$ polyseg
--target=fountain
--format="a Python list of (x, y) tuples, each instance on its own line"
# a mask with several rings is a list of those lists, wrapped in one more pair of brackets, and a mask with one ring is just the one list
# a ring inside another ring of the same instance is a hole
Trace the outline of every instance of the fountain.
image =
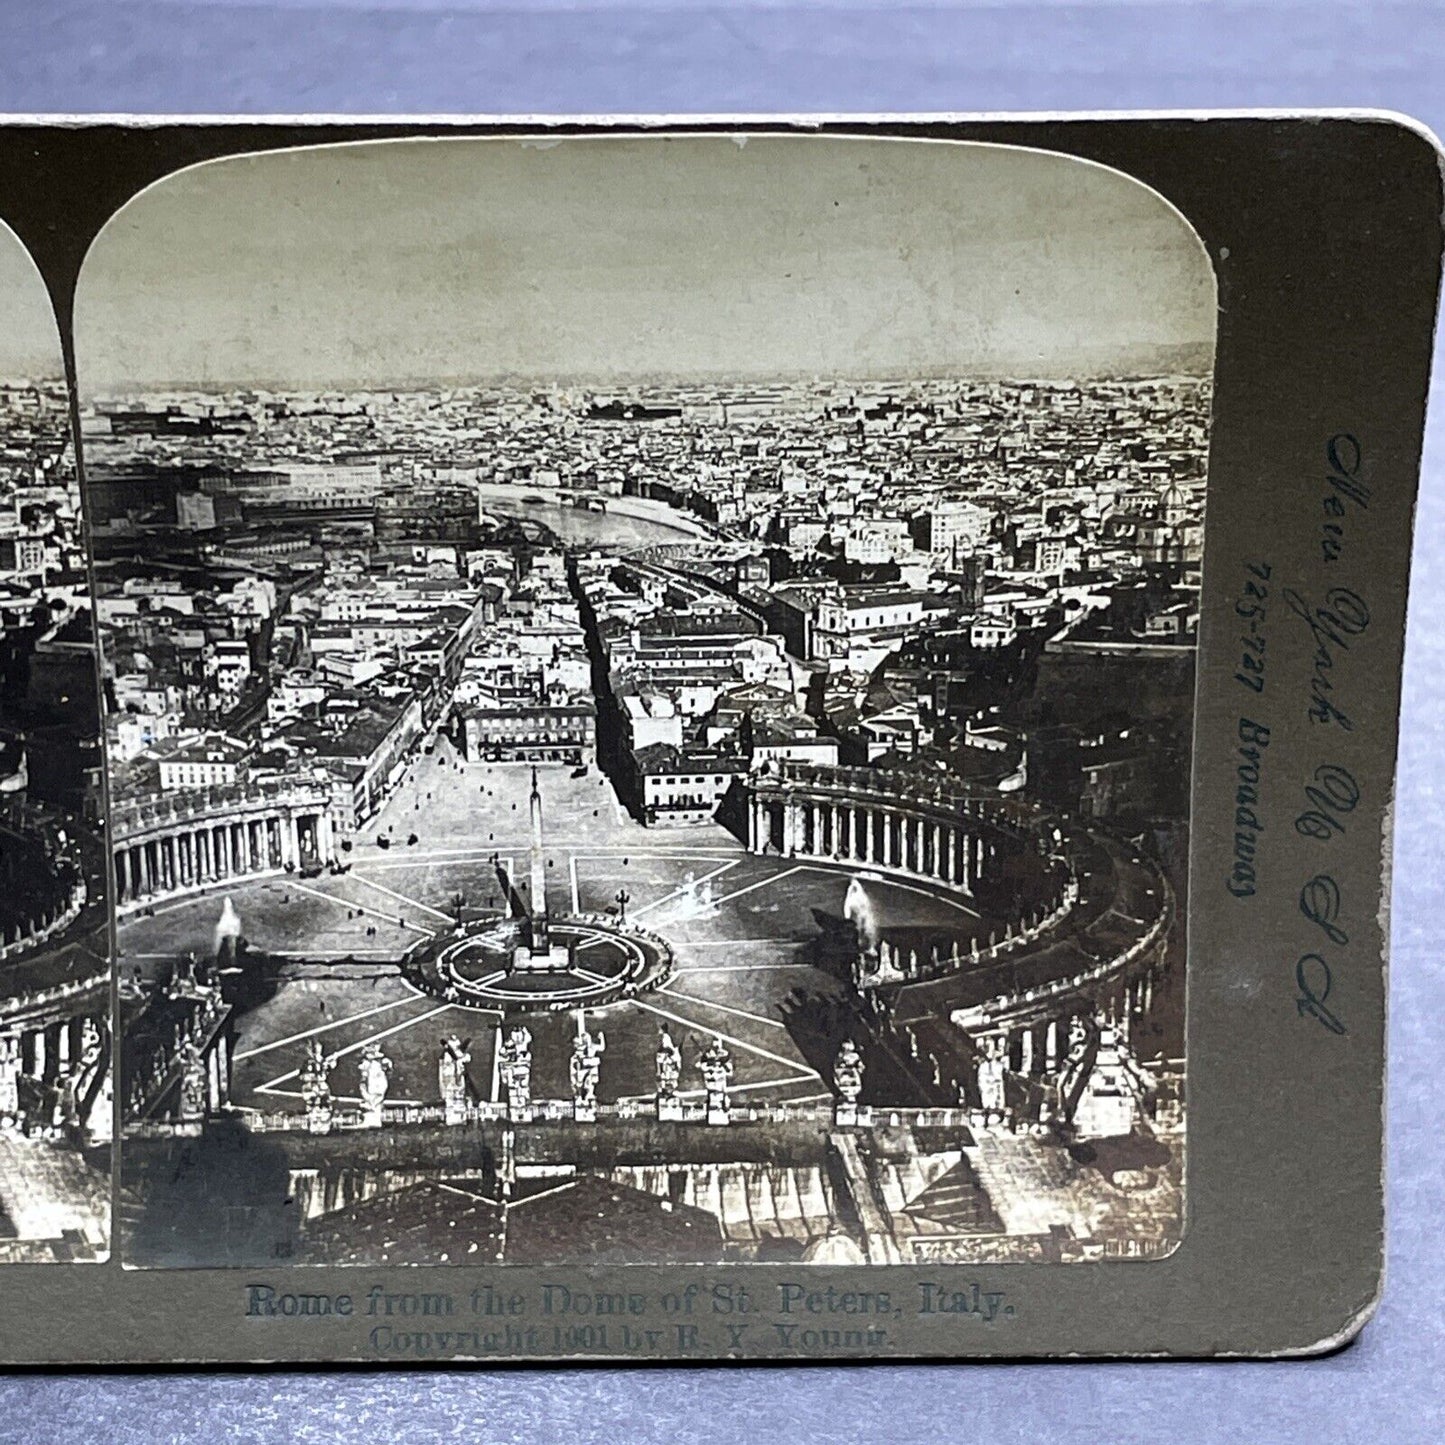
[(900, 947), (882, 938), (876, 904), (864, 884), (864, 876), (855, 876), (850, 880), (845, 896), (843, 908), (845, 921), (852, 925), (856, 935), (857, 951), (853, 966), (853, 983), (857, 988), (866, 989), (902, 981), (908, 976), (900, 965)]
[(860, 877), (855, 875), (848, 884), (843, 905), (843, 916), (856, 930), (860, 952), (865, 953), (877, 952), (879, 933), (875, 906)]
[(215, 957), (219, 969), (235, 965), (237, 948), (242, 934), (242, 925), (231, 899), (228, 895), (223, 901), (223, 907), (214, 931)]
[(681, 886), (672, 902), (666, 905), (658, 915), (658, 921), (676, 922), (715, 916), (716, 906), (713, 883), (711, 878), (698, 879), (692, 871), (688, 871), (684, 876)]

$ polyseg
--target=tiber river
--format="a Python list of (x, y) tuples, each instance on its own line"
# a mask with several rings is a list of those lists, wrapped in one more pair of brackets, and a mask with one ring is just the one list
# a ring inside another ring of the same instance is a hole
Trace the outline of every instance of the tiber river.
[(554, 532), (565, 544), (607, 546), (623, 549), (709, 536), (706, 530), (691, 518), (659, 502), (634, 498), (607, 498), (608, 511), (601, 514), (554, 500), (555, 494), (521, 493), (514, 487), (482, 487), (479, 498), (485, 514), (539, 523)]

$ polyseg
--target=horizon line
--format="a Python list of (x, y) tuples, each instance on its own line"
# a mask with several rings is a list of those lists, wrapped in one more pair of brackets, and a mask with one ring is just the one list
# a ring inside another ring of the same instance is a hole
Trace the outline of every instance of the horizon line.
[(186, 392), (221, 394), (250, 391), (294, 395), (319, 395), (335, 393), (415, 393), (444, 390), (528, 390), (610, 392), (639, 388), (683, 390), (713, 389), (746, 389), (781, 385), (804, 386), (919, 385), (998, 383), (1026, 386), (1172, 379), (1213, 380), (1214, 366), (1181, 365), (1161, 368), (1131, 367), (1082, 373), (1031, 373), (1010, 371), (909, 375), (895, 374), (782, 374), (685, 378), (640, 375), (627, 378), (528, 376), (402, 378), (393, 380), (359, 379), (324, 382), (272, 379), (198, 381), (156, 380), (135, 383), (127, 389), (77, 387), (83, 402), (111, 401), (161, 392)]

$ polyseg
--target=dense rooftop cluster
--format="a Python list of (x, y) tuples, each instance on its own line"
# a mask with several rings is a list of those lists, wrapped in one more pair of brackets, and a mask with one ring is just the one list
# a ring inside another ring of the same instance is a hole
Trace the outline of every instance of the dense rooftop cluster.
[[(735, 775), (775, 758), (869, 763), (931, 758), (966, 774), (1011, 779), (1054, 721), (1039, 704), (1039, 678), (1071, 655), (1176, 659), (1194, 647), (1210, 384), (1196, 377), (1058, 383), (885, 381), (636, 389), (621, 397), (579, 390), (488, 388), (308, 396), (261, 392), (162, 395), (97, 405), (86, 419), (118, 782), (123, 792), (210, 785), (303, 767), (326, 772), (353, 827), (372, 816), (426, 729), (445, 718), (469, 753), (589, 760), (594, 746), (637, 815), (647, 822), (711, 818)], [(525, 497), (599, 511), (636, 508), (687, 519), (703, 540), (628, 549), (575, 547), (566, 562), (557, 536), (516, 506)], [(1077, 715), (1078, 745), (1118, 752), (1120, 728)]]

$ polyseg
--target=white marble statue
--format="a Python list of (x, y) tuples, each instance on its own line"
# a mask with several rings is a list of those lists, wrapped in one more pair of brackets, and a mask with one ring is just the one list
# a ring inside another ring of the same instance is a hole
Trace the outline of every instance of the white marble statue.
[(730, 1103), (729, 1086), (734, 1067), (729, 1053), (720, 1036), (715, 1036), (707, 1051), (699, 1058), (697, 1066), (702, 1076), (706, 1094), (707, 1122), (711, 1124), (727, 1124), (730, 1119)]
[(597, 1085), (600, 1078), (600, 1057), (606, 1047), (605, 1036), (601, 1031), (595, 1036), (579, 1025), (569, 1064), (569, 1078), (573, 1093), (575, 1118), (595, 1119)]
[(300, 1086), (306, 1109), (307, 1128), (311, 1133), (329, 1133), (333, 1121), (334, 1107), (329, 1075), (336, 1062), (334, 1056), (328, 1056), (319, 1040), (313, 1039), (307, 1044), (306, 1059), (300, 1074)]
[(531, 1103), (532, 1034), (525, 1026), (517, 1026), (510, 1031), (502, 1046), (500, 1069), (501, 1080), (507, 1092), (509, 1109), (513, 1117), (529, 1113)]
[(363, 1048), (359, 1064), (360, 1085), (359, 1092), (364, 1127), (379, 1127), (382, 1122), (384, 1101), (389, 1088), (390, 1077), (393, 1067), (392, 1062), (382, 1051), (379, 1043), (371, 1042)]
[(438, 1082), (444, 1109), (444, 1118), (447, 1124), (461, 1122), (466, 1116), (468, 1088), (467, 1066), (472, 1056), (459, 1036), (452, 1034), (443, 1038), (438, 1063)]

